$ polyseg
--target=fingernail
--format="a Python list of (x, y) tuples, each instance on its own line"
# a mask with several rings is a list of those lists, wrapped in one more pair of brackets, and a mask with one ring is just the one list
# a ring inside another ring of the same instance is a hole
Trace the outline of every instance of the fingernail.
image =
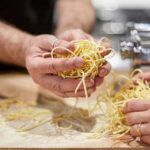
[(100, 72), (100, 76), (103, 76), (107, 75), (108, 71), (105, 69), (101, 69)]

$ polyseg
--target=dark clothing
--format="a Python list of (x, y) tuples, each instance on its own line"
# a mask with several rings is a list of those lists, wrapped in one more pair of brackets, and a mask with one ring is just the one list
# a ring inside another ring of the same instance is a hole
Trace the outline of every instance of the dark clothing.
[(53, 19), (54, 5), (56, 0), (0, 0), (0, 20), (2, 20), (9, 23), (14, 25), (19, 28), (30, 33), (35, 34), (52, 33), (53, 29)]

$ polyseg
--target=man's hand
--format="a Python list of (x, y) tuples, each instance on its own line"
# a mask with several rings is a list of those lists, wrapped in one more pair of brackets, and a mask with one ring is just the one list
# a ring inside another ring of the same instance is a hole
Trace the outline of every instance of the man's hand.
[[(136, 137), (140, 136), (142, 141), (148, 144), (150, 144), (150, 100), (131, 100), (127, 102), (124, 108), (124, 111), (127, 115), (127, 121), (126, 119), (127, 124), (131, 126), (130, 134), (135, 137)], [(133, 79), (135, 81), (139, 79), (143, 79), (149, 82), (150, 82), (150, 72), (148, 73), (141, 73), (136, 75)]]
[(133, 81), (135, 81), (139, 79), (144, 79), (146, 81), (150, 82), (150, 72), (147, 72), (143, 73), (139, 73), (134, 76)]
[[(92, 39), (94, 38), (90, 35), (79, 29), (71, 29), (73, 30), (69, 30), (59, 35), (59, 39), (69, 41), (69, 42), (71, 41), (85, 39)], [(95, 83), (96, 85), (98, 80), (103, 80), (106, 75), (108, 75), (111, 69), (111, 65), (107, 62), (105, 62), (105, 64), (101, 67), (99, 69), (99, 73), (95, 80)], [(109, 48), (111, 47), (111, 44), (107, 42), (103, 42), (101, 43), (104, 47)], [(104, 53), (106, 52), (102, 53), (103, 56), (107, 55), (109, 53)], [(98, 84), (99, 86), (99, 83)]]
[[(55, 52), (60, 53), (66, 54), (65, 48), (72, 50), (74, 50), (74, 46), (71, 42), (61, 39), (56, 41), (56, 37), (49, 35), (33, 36), (16, 28), (2, 22), (0, 22), (0, 61), (4, 63), (18, 65), (24, 67), (26, 67), (31, 76), (35, 82), (44, 87), (63, 97), (81, 97), (85, 96), (83, 88), (83, 86), (81, 87), (80, 88), (77, 94), (74, 93), (77, 86), (81, 79), (61, 79), (63, 78), (57, 76), (58, 71), (71, 70), (80, 67), (84, 63), (82, 59), (78, 57), (76, 58), (64, 59), (66, 58), (45, 58), (45, 53), (49, 53), (49, 55), (51, 51), (55, 46), (58, 47), (63, 47), (56, 50)], [(90, 94), (95, 91), (96, 87), (96, 86), (101, 84), (103, 80), (103, 77), (110, 71), (106, 71), (105, 68), (109, 68), (110, 67), (107, 63), (104, 68), (104, 70), (100, 70), (104, 73), (100, 73), (100, 77), (96, 77), (95, 80), (90, 79), (86, 79), (86, 83), (88, 95), (92, 95)]]
[[(64, 48), (71, 49), (69, 50), (74, 50), (74, 46), (71, 42), (61, 39), (56, 41), (56, 37), (49, 35), (33, 36), (14, 27), (5, 23), (1, 22), (0, 23), (0, 61), (4, 63), (18, 65), (24, 67), (26, 67), (31, 76), (35, 82), (44, 87), (63, 97), (81, 97), (85, 96), (83, 88), (83, 86), (81, 86), (77, 94), (74, 93), (77, 86), (81, 79), (64, 79), (60, 77), (57, 76), (57, 73), (61, 71), (67, 70), (71, 70), (80, 67), (84, 63), (82, 59), (78, 57), (76, 58), (72, 58), (68, 59), (64, 58), (45, 58), (45, 53), (49, 53), (50, 55), (51, 50), (55, 47), (64, 47), (56, 50), (55, 52), (63, 54), (66, 54), (66, 50)], [(88, 95), (92, 95), (90, 94), (95, 91), (96, 87), (96, 86), (101, 84), (103, 80), (103, 77), (98, 77), (94, 80), (90, 79), (86, 79), (86, 83)], [(99, 75), (104, 76), (109, 72), (103, 70), (103, 75), (102, 73)], [(108, 68), (107, 66), (106, 64), (106, 68)]]
[(130, 133), (133, 137), (141, 137), (141, 140), (146, 143), (149, 144), (150, 144), (150, 100), (132, 100), (127, 102), (124, 108), (124, 111), (127, 115), (127, 124), (131, 126)]
[[(74, 69), (79, 67), (84, 63), (82, 59), (78, 57), (74, 58), (67, 59), (63, 58), (43, 58), (43, 54), (44, 54), (51, 51), (53, 47), (52, 46), (55, 39), (55, 37), (54, 36), (46, 35), (40, 35), (42, 36), (33, 37), (25, 41), (24, 48), (26, 52), (26, 66), (30, 74), (34, 81), (43, 87), (50, 90), (56, 94), (62, 97), (84, 97), (85, 95), (83, 86), (80, 87), (76, 95), (75, 93), (74, 93), (77, 86), (80, 81), (80, 79), (64, 79), (56, 75), (59, 71), (70, 70)], [(86, 84), (89, 97), (95, 90), (97, 85), (101, 84), (103, 80), (103, 78), (104, 77), (99, 77), (95, 79), (95, 81), (91, 79), (86, 79)], [(57, 48), (58, 46), (67, 48), (71, 50), (74, 50), (74, 45), (70, 42), (69, 42), (62, 40), (58, 40), (54, 43)], [(57, 53), (66, 53), (62, 48), (58, 49)], [(103, 71), (103, 75), (101, 73), (101, 76), (105, 75), (108, 74), (108, 71)], [(108, 68), (107, 65), (103, 68)]]
[[(98, 41), (98, 39), (93, 39), (93, 37), (87, 33), (86, 34), (83, 30), (79, 29), (71, 29), (73, 30), (68, 30), (64, 32), (57, 37), (60, 39), (65, 40), (71, 42), (69, 41), (79, 40), (86, 39)], [(111, 48), (112, 46), (110, 42), (104, 40), (101, 42), (102, 46), (103, 46), (107, 48)]]

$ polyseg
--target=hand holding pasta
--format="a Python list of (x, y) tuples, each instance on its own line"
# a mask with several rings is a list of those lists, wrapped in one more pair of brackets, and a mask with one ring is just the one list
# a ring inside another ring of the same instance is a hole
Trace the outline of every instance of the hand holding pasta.
[[(114, 81), (111, 88), (111, 86), (107, 87), (107, 92), (103, 94), (100, 94), (97, 100), (97, 102), (94, 108), (98, 107), (102, 111), (103, 115), (100, 115), (99, 118), (101, 120), (105, 120), (108, 124), (105, 125), (92, 131), (92, 132), (89, 137), (95, 137), (97, 138), (109, 135), (114, 139), (118, 140), (117, 141), (116, 143), (122, 142), (126, 142), (129, 143), (132, 141), (136, 141), (136, 137), (141, 137), (141, 140), (149, 144), (150, 144), (150, 134), (149, 130), (150, 126), (149, 121), (150, 123), (150, 84), (148, 83), (150, 76), (147, 75), (150, 73), (143, 73), (136, 75), (133, 79), (132, 76), (136, 71), (141, 71), (139, 70), (135, 70), (131, 75), (131, 77), (129, 78), (125, 76), (120, 75), (120, 77), (127, 79), (127, 81), (125, 85), (121, 86), (119, 90), (118, 91), (114, 90), (114, 86), (116, 86), (116, 81), (117, 81), (118, 84), (118, 80)], [(119, 76), (114, 76), (118, 79)], [(105, 109), (104, 104), (105, 102), (106, 107)], [(135, 81), (136, 78), (136, 83)]]
[(109, 68), (110, 67), (109, 65), (104, 58), (106, 54), (107, 55), (111, 52), (111, 48), (107, 48), (103, 47), (99, 42), (99, 44), (97, 43), (93, 40), (89, 40), (85, 39), (87, 40), (71, 41), (73, 42), (75, 46), (75, 50), (73, 51), (68, 50), (70, 49), (63, 48), (69, 53), (65, 55), (58, 54), (57, 51), (60, 47), (56, 47), (52, 50), (51, 55), (52, 58), (68, 58), (68, 59), (72, 58), (77, 57), (81, 58), (84, 62), (81, 67), (74, 69), (68, 71), (68, 70), (58, 72), (58, 76), (59, 76), (65, 79), (69, 78), (72, 79), (82, 78), (82, 79), (77, 86), (75, 90), (75, 95), (82, 84), (83, 84), (85, 95), (87, 98), (88, 96), (88, 94), (86, 85), (85, 80), (88, 78), (93, 79), (97, 85), (98, 85), (98, 80), (102, 79), (104, 76), (108, 74), (107, 67)]
[(144, 73), (139, 73), (134, 76), (132, 80), (136, 82), (136, 81), (141, 79), (146, 81), (149, 82), (150, 82), (150, 72), (146, 72)]
[[(130, 133), (133, 137), (136, 137), (141, 136), (141, 140), (146, 143), (149, 144), (150, 144), (150, 89), (149, 92), (145, 93), (145, 97), (142, 97), (137, 100), (138, 99), (134, 99), (132, 100), (127, 102), (124, 108), (124, 112), (127, 114), (127, 118), (126, 120), (127, 124), (131, 126)], [(146, 81), (150, 81), (150, 71), (149, 73), (145, 73), (137, 74), (134, 78), (134, 80), (139, 81), (137, 80), (142, 79)], [(147, 94), (147, 98), (146, 96)]]
[[(27, 49), (26, 58), (26, 66), (30, 74), (34, 81), (43, 87), (50, 90), (56, 94), (62, 97), (82, 97), (89, 96), (96, 90), (96, 86), (100, 85), (102, 83), (103, 79), (109, 72), (111, 67), (110, 67), (109, 63), (106, 62), (104, 58), (111, 50), (110, 48), (106, 48), (100, 44), (101, 43), (97, 44), (93, 41), (85, 40), (73, 41), (68, 41), (61, 39), (57, 39), (56, 37), (49, 35), (41, 35), (33, 38), (26, 41), (24, 48)], [(85, 86), (86, 88), (88, 90), (85, 90)]]

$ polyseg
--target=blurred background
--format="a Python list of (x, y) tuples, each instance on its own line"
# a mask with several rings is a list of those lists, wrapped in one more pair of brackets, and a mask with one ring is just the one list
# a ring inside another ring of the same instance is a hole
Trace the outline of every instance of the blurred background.
[[(96, 10), (96, 14), (97, 18), (95, 27), (93, 33), (94, 36), (98, 37), (105, 36), (111, 39), (112, 40), (113, 48), (118, 52), (115, 57), (109, 60), (112, 64), (114, 69), (116, 70), (129, 71), (134, 68), (140, 67), (144, 70), (150, 70), (149, 65), (150, 67), (150, 11), (150, 0), (92, 0), (94, 6)], [(119, 54), (120, 52), (121, 50), (121, 55)], [(122, 64), (120, 67), (120, 63)]]

